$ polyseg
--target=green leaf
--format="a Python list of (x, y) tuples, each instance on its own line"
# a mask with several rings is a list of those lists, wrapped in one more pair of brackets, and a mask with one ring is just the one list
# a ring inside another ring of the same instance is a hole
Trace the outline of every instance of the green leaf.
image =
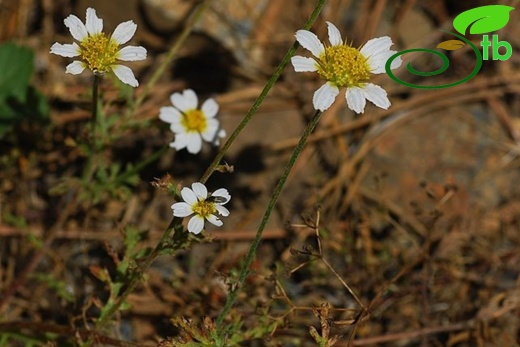
[(19, 101), (25, 101), (26, 93), (33, 70), (33, 62), (34, 56), (31, 50), (27, 48), (18, 46), (12, 43), (8, 43), (0, 45), (0, 96), (10, 96), (14, 97)]
[(8, 43), (0, 45), (0, 139), (14, 126), (21, 121), (42, 121), (48, 119), (49, 108), (46, 97), (29, 84), (33, 70), (33, 64), (34, 54), (27, 48), (17, 46), (11, 43)]
[(37, 273), (32, 275), (35, 279), (41, 282), (46, 284), (49, 288), (54, 290), (59, 297), (71, 303), (74, 302), (74, 295), (69, 291), (68, 286), (65, 282), (61, 280), (56, 278), (51, 274), (41, 274)]
[(132, 305), (126, 301), (125, 301), (121, 304), (120, 309), (120, 311), (126, 311), (131, 309), (132, 307)]
[(453, 22), (453, 25), (456, 30), (463, 35), (465, 35), (468, 28), (470, 29), (469, 34), (483, 34), (498, 30), (504, 27), (509, 22), (509, 12), (514, 9), (514, 7), (502, 5), (488, 5), (486, 6), (477, 7), (463, 12), (456, 17)]
[(466, 44), (462, 41), (458, 40), (448, 40), (442, 42), (437, 45), (437, 48), (448, 50), (456, 50), (461, 48)]

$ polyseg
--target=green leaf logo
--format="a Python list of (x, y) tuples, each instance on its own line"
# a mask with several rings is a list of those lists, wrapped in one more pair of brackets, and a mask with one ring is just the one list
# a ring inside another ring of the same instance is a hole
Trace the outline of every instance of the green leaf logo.
[(502, 5), (489, 5), (487, 6), (483, 6), (468, 10), (463, 12), (456, 17), (453, 22), (454, 28), (461, 34), (465, 35), (468, 28), (470, 29), (469, 34), (483, 34), (498, 30), (504, 27), (509, 22), (509, 12), (514, 9), (514, 7)]

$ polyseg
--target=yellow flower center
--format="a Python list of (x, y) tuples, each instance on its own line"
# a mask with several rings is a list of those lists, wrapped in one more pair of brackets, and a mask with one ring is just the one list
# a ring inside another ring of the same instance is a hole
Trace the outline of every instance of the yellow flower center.
[(345, 45), (334, 46), (326, 47), (324, 52), (319, 58), (319, 65), (318, 72), (320, 76), (337, 87), (347, 87), (359, 86), (367, 82), (370, 77), (370, 67), (366, 59), (358, 49)]
[(89, 35), (80, 42), (80, 55), (81, 57), (87, 65), (94, 73), (103, 74), (111, 71), (111, 67), (116, 62), (119, 49), (119, 44), (107, 36), (103, 33), (99, 33), (91, 36)]
[(207, 126), (207, 122), (206, 118), (204, 114), (201, 110), (193, 109), (188, 111), (184, 112), (183, 117), (181, 122), (185, 129), (189, 132), (196, 132), (203, 133)]
[(215, 203), (211, 201), (203, 200), (205, 201), (198, 201), (194, 207), (193, 206), (193, 211), (204, 218), (206, 218), (210, 215), (214, 214), (216, 211)]

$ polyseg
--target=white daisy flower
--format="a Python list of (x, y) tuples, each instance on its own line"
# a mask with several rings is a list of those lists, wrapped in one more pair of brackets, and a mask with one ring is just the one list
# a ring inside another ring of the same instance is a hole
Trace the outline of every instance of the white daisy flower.
[(197, 154), (202, 149), (202, 140), (209, 142), (215, 145), (219, 145), (219, 139), (226, 136), (226, 132), (220, 128), (219, 122), (215, 117), (219, 111), (219, 106), (213, 98), (208, 99), (202, 104), (201, 109), (198, 109), (198, 98), (193, 90), (187, 89), (180, 93), (173, 93), (170, 98), (173, 107), (162, 107), (160, 110), (159, 118), (165, 122), (170, 123), (170, 128), (175, 134), (175, 140), (169, 145), (177, 150), (185, 148), (192, 154)]
[[(298, 30), (295, 36), (300, 45), (311, 52), (315, 58), (299, 56), (292, 57), (291, 62), (296, 72), (317, 72), (327, 82), (314, 93), (313, 104), (316, 110), (324, 111), (330, 107), (339, 93), (339, 88), (347, 88), (345, 95), (348, 107), (357, 113), (363, 113), (367, 99), (382, 109), (388, 109), (391, 104), (384, 89), (378, 86), (368, 82), (371, 74), (378, 74), (385, 73), (385, 65), (387, 61), (397, 51), (392, 51), (389, 47), (393, 44), (390, 37), (386, 36), (369, 40), (360, 50), (343, 43), (339, 30), (331, 23), (327, 21), (330, 46), (324, 46), (313, 32), (305, 30)], [(403, 62), (399, 56), (392, 62), (391, 69), (397, 69)]]
[(100, 75), (113, 71), (116, 76), (124, 83), (137, 87), (138, 83), (131, 69), (125, 66), (117, 64), (117, 60), (126, 61), (145, 60), (147, 53), (146, 48), (139, 46), (129, 46), (119, 49), (119, 46), (128, 42), (133, 36), (138, 26), (132, 20), (124, 22), (118, 25), (110, 37), (103, 33), (103, 20), (97, 17), (95, 9), (89, 7), (86, 12), (86, 21), (84, 25), (79, 18), (74, 15), (69, 15), (64, 21), (72, 36), (78, 43), (66, 44), (54, 43), (51, 48), (50, 53), (66, 57), (78, 57), (82, 60), (75, 60), (66, 67), (66, 72), (74, 75), (82, 73), (86, 67)]
[(228, 209), (222, 206), (228, 203), (231, 197), (227, 190), (223, 188), (217, 190), (209, 195), (207, 189), (201, 182), (192, 183), (192, 188), (185, 187), (180, 191), (184, 202), (175, 203), (171, 206), (174, 216), (183, 218), (193, 215), (190, 219), (187, 226), (189, 233), (198, 234), (203, 230), (205, 220), (216, 226), (220, 227), (223, 223), (217, 216), (216, 213), (222, 216), (228, 216), (230, 213)]

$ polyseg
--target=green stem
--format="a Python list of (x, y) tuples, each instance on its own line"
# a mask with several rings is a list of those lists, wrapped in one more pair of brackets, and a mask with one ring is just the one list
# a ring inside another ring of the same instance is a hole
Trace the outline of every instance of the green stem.
[(98, 127), (99, 101), (99, 84), (100, 76), (94, 73), (93, 87), (92, 92), (92, 118), (91, 122), (92, 126), (91, 131), (92, 132), (91, 137), (91, 141), (92, 145), (91, 149), (93, 153), (97, 152), (97, 143), (98, 135), (97, 133)]
[(256, 250), (261, 240), (262, 235), (271, 213), (274, 208), (280, 194), (291, 171), (295, 163), (302, 151), (309, 136), (312, 132), (317, 124), (322, 114), (321, 110), (316, 112), (313, 117), (305, 129), (285, 168), (283, 173), (277, 185), (274, 190), (256, 234), (251, 244), (247, 254), (239, 276), (236, 288), (232, 291), (230, 293), (223, 309), (217, 318), (216, 322), (217, 326), (221, 325), (224, 319), (228, 314), (232, 306), (236, 300), (239, 292), (248, 274), (250, 266), (255, 257)]
[[(260, 94), (244, 118), (230, 136), (206, 171), (203, 175), (200, 180), (201, 183), (205, 183), (218, 165), (231, 145), (256, 112), (264, 100), (270, 90), (278, 79), (299, 46), (298, 42), (295, 42), (288, 51)], [(313, 24), (325, 5), (326, 0), (317, 0), (315, 7), (309, 18), (305, 24), (304, 29), (308, 30)]]
[(99, 87), (101, 76), (95, 73), (94, 74), (92, 89), (92, 104), (91, 133), (88, 139), (90, 147), (89, 148), (90, 152), (87, 155), (86, 164), (83, 170), (82, 179), (85, 185), (89, 184), (93, 175), (97, 168), (101, 164), (99, 152), (102, 146), (99, 144), (101, 143), (99, 131), (101, 127), (99, 123), (103, 120), (100, 119), (100, 108)]
[(192, 14), (189, 20), (184, 29), (180, 35), (177, 40), (168, 53), (165, 60), (158, 68), (154, 73), (151, 78), (146, 85), (143, 92), (137, 99), (133, 107), (132, 113), (139, 107), (150, 92), (152, 88), (157, 82), (159, 78), (163, 75), (167, 67), (171, 62), (188, 37), (192, 31), (194, 26), (208, 7), (212, 0), (206, 0), (198, 6)]

